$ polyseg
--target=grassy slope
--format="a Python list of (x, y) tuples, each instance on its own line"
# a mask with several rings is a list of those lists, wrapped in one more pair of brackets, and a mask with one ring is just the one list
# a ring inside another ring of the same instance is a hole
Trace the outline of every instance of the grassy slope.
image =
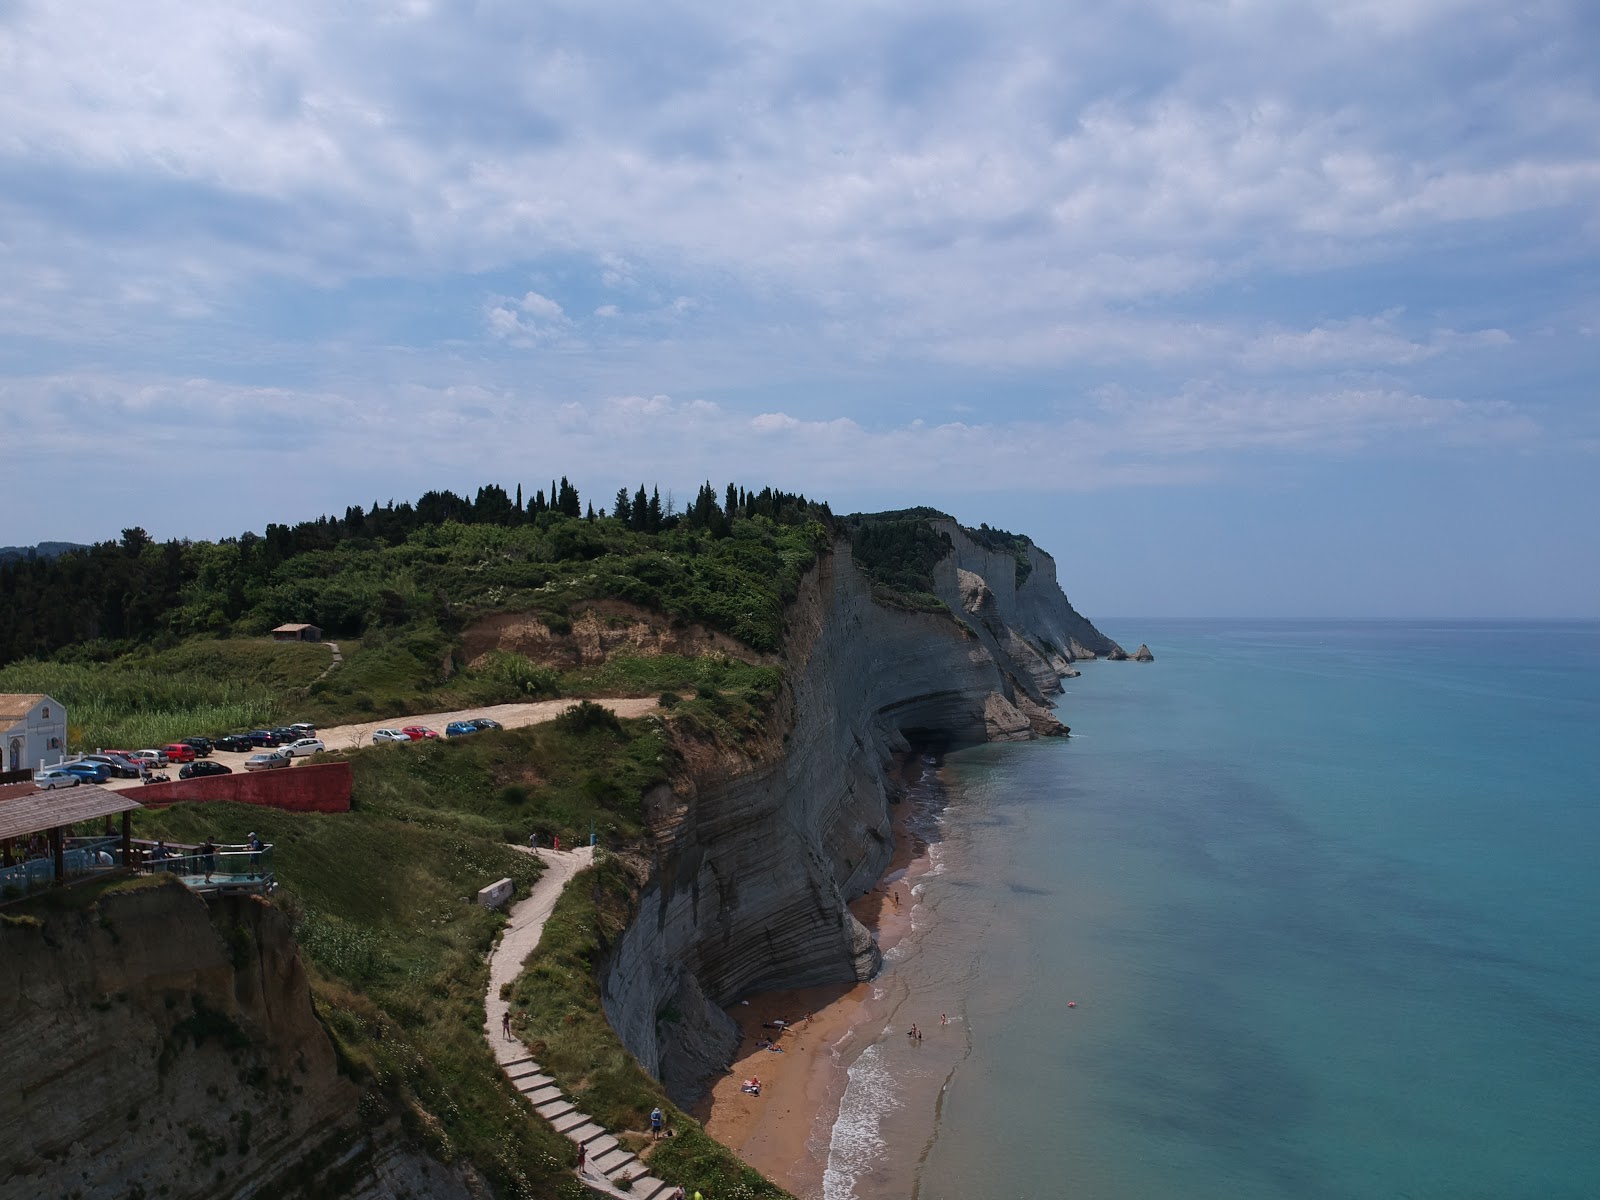
[[(477, 887), (509, 875), (523, 895), (537, 872), (537, 861), (504, 845), (535, 831), (577, 842), (593, 829), (611, 844), (637, 845), (644, 836), (640, 796), (675, 766), (671, 736), (659, 719), (619, 722), (603, 711), (543, 725), (427, 744), (369, 747), (349, 755), (355, 775), (355, 810), (345, 815), (299, 815), (236, 805), (186, 805), (136, 815), (137, 833), (183, 841), (238, 840), (253, 830), (275, 844), (280, 903), (293, 918), (313, 977), (317, 1004), (351, 1070), (367, 1081), (373, 1101), (403, 1111), (411, 1135), (440, 1158), (470, 1157), (505, 1196), (568, 1195), (571, 1147), (524, 1111), (495, 1068), (482, 1035), (485, 955), (504, 918), (471, 902)], [(670, 1109), (664, 1091), (635, 1064), (600, 1014), (593, 936), (613, 936), (632, 914), (632, 892), (613, 861), (597, 874), (607, 885), (569, 888), (531, 966), (544, 989), (533, 1008), (519, 983), (519, 1028), (535, 1013), (588, 1015), (539, 1027), (545, 1055), (583, 1101), (632, 1125), (656, 1103)], [(663, 1177), (724, 1196), (783, 1196), (706, 1136), (687, 1116), (675, 1114), (680, 1133), (652, 1164)], [(769, 672), (734, 671), (748, 686), (685, 701), (672, 716), (688, 736), (736, 739), (756, 724), (770, 688)], [(584, 966), (556, 972), (560, 987), (553, 993), (548, 961)]]

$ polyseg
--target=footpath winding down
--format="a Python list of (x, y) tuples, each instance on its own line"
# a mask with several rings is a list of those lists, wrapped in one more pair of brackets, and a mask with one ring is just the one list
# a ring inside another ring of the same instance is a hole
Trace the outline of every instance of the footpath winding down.
[(575, 1144), (585, 1147), (588, 1165), (578, 1178), (592, 1190), (624, 1200), (668, 1200), (676, 1188), (647, 1174), (646, 1167), (611, 1134), (565, 1098), (551, 1077), (544, 1075), (520, 1039), (505, 1037), (500, 1024), (510, 1005), (501, 996), (502, 987), (516, 980), (528, 956), (537, 946), (544, 927), (564, 887), (580, 871), (592, 864), (592, 847), (563, 851), (517, 847), (527, 853), (536, 854), (547, 866), (527, 898), (510, 908), (508, 924), (489, 958), (490, 976), (485, 999), (486, 1015), (485, 1036), (502, 1070), (538, 1115)]

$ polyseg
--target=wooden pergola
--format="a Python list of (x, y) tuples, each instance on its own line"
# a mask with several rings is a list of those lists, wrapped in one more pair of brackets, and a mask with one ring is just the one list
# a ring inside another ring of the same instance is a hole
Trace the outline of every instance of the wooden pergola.
[(79, 823), (106, 817), (109, 836), (111, 817), (120, 814), (122, 863), (129, 864), (131, 849), (131, 812), (144, 807), (125, 792), (73, 787), (66, 796), (57, 791), (41, 791), (0, 800), (0, 842), (9, 857), (14, 841), (41, 833), (48, 833), (57, 885), (65, 880), (65, 830)]

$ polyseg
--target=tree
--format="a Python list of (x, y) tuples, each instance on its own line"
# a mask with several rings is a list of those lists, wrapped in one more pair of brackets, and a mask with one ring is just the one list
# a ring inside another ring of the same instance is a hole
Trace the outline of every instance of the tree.
[(632, 512), (632, 505), (627, 487), (621, 487), (618, 491), (614, 501), (613, 516), (626, 525), (630, 523)]

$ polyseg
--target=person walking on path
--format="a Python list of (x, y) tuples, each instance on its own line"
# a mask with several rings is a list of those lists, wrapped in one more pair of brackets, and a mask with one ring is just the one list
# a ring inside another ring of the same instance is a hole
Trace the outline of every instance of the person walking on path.
[(529, 841), (530, 849), (537, 849), (538, 845), (538, 834), (536, 830), (530, 834)]
[(511, 1016), (509, 1010), (502, 1014), (502, 1030), (505, 1040), (513, 1040), (511, 1028)]
[(560, 843), (560, 839), (558, 835), (553, 835), (553, 848), (555, 852), (559, 852), (561, 848)]

